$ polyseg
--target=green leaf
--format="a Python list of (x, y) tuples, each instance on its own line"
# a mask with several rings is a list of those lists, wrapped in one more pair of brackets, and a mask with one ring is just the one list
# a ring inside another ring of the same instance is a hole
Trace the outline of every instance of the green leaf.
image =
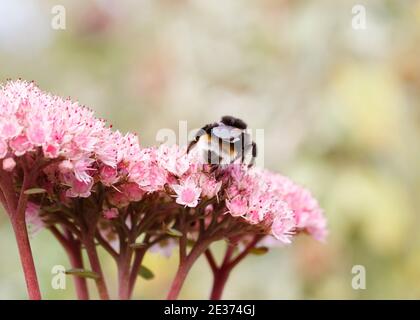
[(30, 188), (32, 189), (28, 189), (24, 191), (24, 194), (29, 195), (35, 194), (46, 193), (47, 191), (45, 189), (41, 188)]
[(129, 245), (131, 248), (136, 249), (143, 248), (147, 245), (144, 243), (133, 243)]
[(268, 252), (268, 248), (266, 247), (259, 247), (257, 248), (253, 248), (249, 250), (251, 251), (249, 251), (251, 254), (260, 255), (266, 254)]
[(65, 272), (66, 274), (71, 275), (87, 278), (93, 279), (97, 279), (100, 278), (99, 274), (98, 274), (95, 272), (89, 270), (74, 268), (75, 269), (70, 269)]
[(196, 241), (188, 239), (187, 242), (187, 246), (189, 247), (193, 247), (195, 245)]
[(144, 266), (141, 266), (139, 270), (138, 275), (147, 280), (150, 280), (154, 278), (154, 274), (151, 270)]
[(45, 206), (44, 208), (43, 206), (43, 211), (47, 212), (48, 213), (54, 213), (60, 211), (60, 208), (53, 206)]
[(168, 222), (167, 227), (170, 229), (175, 225), (176, 221), (176, 219), (174, 219), (169, 223)]
[(165, 232), (169, 235), (177, 237), (181, 237), (183, 236), (182, 232), (179, 231), (175, 229), (171, 228), (169, 229)]

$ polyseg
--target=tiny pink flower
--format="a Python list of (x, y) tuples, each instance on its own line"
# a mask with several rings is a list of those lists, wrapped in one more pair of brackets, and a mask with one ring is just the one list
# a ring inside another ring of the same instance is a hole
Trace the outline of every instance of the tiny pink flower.
[(153, 166), (153, 164), (145, 174), (143, 178), (138, 182), (139, 186), (146, 190), (147, 191), (151, 192), (159, 190), (164, 188), (163, 187), (167, 181), (167, 175), (165, 171), (159, 167), (157, 166)]
[(14, 138), (10, 140), (9, 144), (13, 151), (16, 156), (20, 156), (31, 150), (33, 146), (29, 141), (25, 135), (18, 135), (20, 136)]
[(15, 160), (14, 159), (9, 157), (3, 160), (3, 170), (10, 172), (15, 168), (16, 164)]
[(256, 224), (262, 221), (261, 216), (261, 214), (259, 210), (255, 209), (250, 209), (252, 210), (249, 210), (246, 216), (247, 221), (252, 224)]
[(19, 125), (18, 121), (14, 118), (10, 118), (8, 119), (0, 119), (0, 137), (7, 139), (13, 138), (19, 135), (22, 130), (22, 126)]
[(72, 172), (72, 171), (74, 167), (71, 161), (67, 160), (62, 160), (64, 161), (60, 162), (59, 166), (58, 166), (61, 173), (65, 174), (66, 173)]
[(210, 178), (204, 175), (200, 178), (200, 183), (202, 190), (202, 195), (203, 197), (212, 198), (216, 196), (219, 192), (221, 188), (222, 184), (222, 181), (217, 182), (213, 177)]
[(104, 165), (106, 166), (101, 167), (99, 173), (101, 181), (105, 186), (109, 186), (117, 182), (118, 180), (117, 169), (110, 166)]
[(103, 214), (104, 218), (109, 220), (114, 219), (118, 217), (119, 213), (117, 208), (110, 208), (112, 209), (107, 209), (103, 211)]
[(51, 144), (43, 145), (43, 149), (44, 155), (48, 158), (53, 159), (58, 157), (60, 153), (60, 150), (58, 145), (54, 143), (49, 143)]
[(128, 206), (130, 203), (129, 199), (127, 197), (123, 192), (115, 190), (114, 192), (108, 193), (108, 197), (107, 197), (110, 204), (118, 208), (122, 208)]
[(90, 166), (94, 161), (93, 159), (89, 158), (85, 157), (87, 158), (82, 158), (77, 160), (73, 162), (74, 168), (74, 174), (77, 179), (84, 182), (87, 182), (91, 180), (91, 175), (90, 177), (89, 171), (92, 171), (92, 167), (91, 169)]
[(235, 217), (243, 216), (247, 213), (248, 209), (248, 205), (247, 200), (241, 197), (241, 196), (237, 196), (231, 200), (227, 200), (226, 202), (227, 210), (228, 208), (230, 214)]
[(293, 219), (284, 219), (281, 217), (279, 217), (274, 219), (272, 226), (272, 233), (276, 239), (286, 244), (291, 243), (291, 240), (295, 226)]
[(190, 164), (188, 157), (185, 150), (181, 149), (176, 145), (169, 147), (166, 145), (161, 145), (157, 151), (157, 159), (160, 166), (161, 166), (171, 173), (179, 177), (183, 175), (189, 170)]
[(128, 165), (129, 167), (130, 163), (123, 162), (119, 162), (117, 166), (117, 172), (120, 177), (123, 176), (128, 176), (129, 174)]
[(121, 191), (129, 201), (136, 202), (142, 200), (143, 197), (145, 193), (141, 188), (140, 190), (139, 186), (135, 183), (126, 183), (126, 184), (119, 186), (120, 191)]
[(47, 137), (45, 130), (46, 123), (41, 123), (41, 121), (37, 120), (29, 125), (29, 126), (26, 130), (26, 134), (29, 141), (33, 144), (37, 146), (40, 146), (46, 141)]
[(91, 189), (93, 185), (93, 180), (87, 181), (88, 182), (82, 181), (77, 180), (79, 179), (73, 178), (71, 182), (71, 188), (67, 190), (66, 194), (68, 198), (69, 197), (79, 197), (86, 198), (90, 196), (91, 194)]
[(198, 203), (201, 192), (201, 188), (197, 187), (195, 183), (190, 179), (179, 185), (172, 185), (173, 190), (176, 192), (177, 196), (176, 203), (186, 206), (191, 207), (196, 207)]

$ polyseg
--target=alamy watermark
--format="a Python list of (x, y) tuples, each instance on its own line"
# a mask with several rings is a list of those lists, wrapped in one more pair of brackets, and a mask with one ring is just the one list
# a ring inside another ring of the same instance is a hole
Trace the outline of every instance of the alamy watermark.
[(52, 275), (53, 275), (51, 281), (51, 287), (55, 290), (65, 290), (66, 288), (66, 270), (64, 266), (60, 265), (54, 265), (51, 271)]
[(356, 290), (365, 290), (366, 288), (366, 268), (362, 265), (354, 265), (351, 271), (353, 275), (351, 284), (353, 289)]
[(351, 25), (354, 30), (362, 30), (366, 29), (366, 9), (364, 5), (358, 4), (353, 6), (351, 11), (353, 15), (351, 22)]
[(51, 8), (52, 19), (51, 17), (51, 28), (55, 30), (65, 30), (66, 28), (66, 10), (64, 6), (62, 5), (56, 5)]

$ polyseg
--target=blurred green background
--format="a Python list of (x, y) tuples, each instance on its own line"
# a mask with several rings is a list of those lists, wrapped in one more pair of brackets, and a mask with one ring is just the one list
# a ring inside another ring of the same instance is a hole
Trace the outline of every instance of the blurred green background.
[[(304, 298), (339, 299), (420, 298), (420, 241), (418, 209), (420, 205), (420, 1), (376, 1), (208, 0), (138, 0), (70, 1), (2, 0), (0, 4), (0, 80), (20, 78), (36, 81), (42, 89), (63, 96), (70, 96), (93, 108), (99, 116), (110, 119), (117, 129), (138, 132), (143, 146), (156, 145), (156, 132), (164, 127), (178, 130), (178, 121), (187, 119), (189, 130), (216, 120), (222, 115), (229, 114), (243, 118), (251, 127), (265, 129), (264, 158), (266, 167), (287, 175), (311, 189), (325, 209), (331, 233), (325, 245), (301, 236), (289, 247), (275, 249), (265, 256), (251, 257), (239, 266), (228, 283), (224, 297), (235, 299), (287, 299)], [(44, 298), (71, 300), (74, 296), (71, 277), (66, 290), (52, 290), (52, 265), (70, 266), (63, 251), (46, 230), (31, 238)], [(5, 214), (0, 214), (0, 298), (26, 298), (24, 282), (10, 225)], [(169, 259), (149, 253), (144, 264), (155, 272), (156, 278), (151, 281), (140, 280), (135, 291), (135, 298), (164, 298), (177, 264), (176, 253)], [(203, 259), (193, 269), (180, 298), (208, 298), (212, 274)], [(51, 8), (62, 4), (66, 10), (66, 30), (51, 29)], [(351, 285), (353, 265), (363, 265), (366, 269), (366, 290), (354, 290)], [(357, 3), (366, 7), (366, 29), (352, 29), (352, 8)], [(110, 290), (115, 292), (116, 272), (113, 260), (104, 259)]]

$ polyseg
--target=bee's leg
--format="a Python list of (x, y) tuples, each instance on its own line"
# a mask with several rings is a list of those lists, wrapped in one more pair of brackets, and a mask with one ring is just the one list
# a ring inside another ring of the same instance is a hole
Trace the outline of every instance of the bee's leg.
[(210, 174), (214, 173), (218, 168), (219, 170), (219, 166), (214, 164), (212, 164), (211, 163), (209, 172)]
[(257, 146), (255, 142), (252, 142), (252, 157), (250, 162), (248, 166), (249, 167), (251, 167), (255, 165), (255, 160), (257, 156)]
[(209, 150), (208, 152), (207, 150), (207, 164), (211, 165), (213, 164), (212, 162), (213, 156), (213, 152)]
[(245, 148), (245, 136), (242, 132), (241, 147), (241, 151), (240, 149), (241, 155), (241, 163), (244, 163), (245, 159), (245, 155), (246, 151)]
[(223, 159), (222, 157), (218, 157), (218, 161), (220, 161), (216, 164), (210, 164), (210, 173), (222, 172), (226, 166), (227, 165), (222, 164)]
[(197, 137), (195, 137), (194, 140), (191, 141), (188, 145), (187, 149), (187, 153), (191, 152), (190, 151), (195, 145), (198, 141)]
[(189, 152), (199, 140), (201, 136), (208, 134), (211, 134), (211, 130), (219, 124), (215, 123), (212, 123), (214, 124), (209, 124), (203, 127), (199, 130), (194, 138), (189, 144), (187, 148), (187, 153), (189, 153)]

